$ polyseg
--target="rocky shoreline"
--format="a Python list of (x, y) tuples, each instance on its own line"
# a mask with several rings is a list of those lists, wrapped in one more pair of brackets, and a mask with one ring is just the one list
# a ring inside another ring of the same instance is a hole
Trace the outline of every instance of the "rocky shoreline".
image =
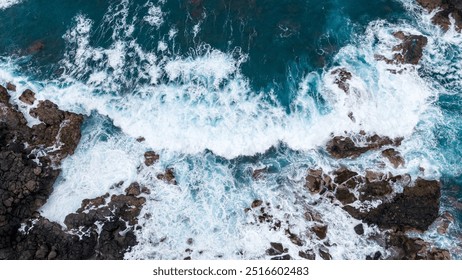
[(63, 111), (50, 101), (36, 101), (34, 92), (25, 90), (18, 99), (26, 105), (37, 105), (30, 107), (29, 115), (41, 122), (30, 127), (25, 117), (16, 106), (11, 104), (9, 91), (15, 91), (16, 87), (9, 83), (6, 88), (0, 86), (0, 240), (0, 259), (122, 259), (128, 249), (137, 244), (134, 232), (137, 225), (137, 218), (146, 199), (140, 195), (147, 190), (134, 183), (125, 190), (125, 194), (101, 197), (83, 200), (81, 208), (74, 213), (68, 215), (65, 220), (66, 228), (43, 217), (36, 211), (44, 205), (53, 190), (53, 185), (60, 173), (59, 167), (62, 160), (68, 156), (73, 154), (80, 140), (81, 126), (84, 120), (83, 116)]

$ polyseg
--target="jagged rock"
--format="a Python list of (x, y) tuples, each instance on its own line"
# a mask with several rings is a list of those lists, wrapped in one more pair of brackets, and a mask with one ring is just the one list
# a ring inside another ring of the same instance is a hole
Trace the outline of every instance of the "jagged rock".
[(29, 105), (31, 105), (35, 102), (36, 98), (35, 97), (35, 93), (32, 91), (28, 89), (26, 89), (21, 95), (18, 99), (25, 103)]
[(312, 251), (314, 250), (307, 250), (305, 251), (299, 251), (299, 256), (302, 258), (310, 260), (315, 260), (316, 258), (316, 256), (314, 252)]
[(174, 169), (170, 168), (168, 168), (165, 172), (164, 174), (159, 174), (157, 175), (157, 179), (161, 180), (170, 184), (176, 185), (177, 184), (174, 173)]
[(333, 173), (335, 176), (334, 182), (338, 184), (342, 184), (346, 182), (352, 178), (358, 175), (358, 173), (351, 171), (345, 168), (340, 168)]
[(331, 254), (330, 256), (329, 250), (325, 247), (320, 247), (318, 251), (320, 256), (321, 256), (322, 259), (327, 260), (331, 260), (332, 258)]
[(326, 225), (317, 225), (313, 227), (312, 230), (318, 237), (321, 240), (326, 238), (327, 236), (327, 232), (328, 226)]
[(453, 223), (454, 223), (454, 218), (452, 214), (446, 211), (440, 215), (436, 220), (435, 223), (437, 228), (437, 232), (440, 234), (446, 234), (450, 225)]
[(377, 199), (377, 198), (381, 198), (387, 195), (392, 193), (393, 189), (392, 188), (387, 180), (382, 180), (380, 181), (366, 182), (360, 190), (360, 194), (359, 198), (361, 201)]
[(422, 57), (424, 48), (427, 44), (428, 40), (425, 36), (419, 35), (408, 35), (401, 31), (394, 33), (394, 36), (402, 41), (402, 43), (394, 47), (393, 46), (393, 51), (399, 52), (393, 56), (394, 61), (398, 63), (405, 64), (412, 64), (417, 65)]
[(390, 234), (387, 240), (387, 246), (392, 249), (395, 253), (392, 257), (392, 259), (409, 260), (447, 260), (451, 259), (450, 253), (446, 250), (433, 247), (427, 242), (419, 238), (411, 238), (407, 236), (403, 233), (398, 231)]
[(136, 182), (135, 182), (131, 184), (130, 185), (125, 191), (128, 196), (137, 196), (141, 194), (141, 189), (140, 185)]
[(270, 245), (272, 246), (265, 252), (270, 256), (280, 255), (288, 251), (286, 250), (288, 249), (284, 249), (283, 245), (280, 243), (271, 242)]
[(338, 87), (346, 93), (349, 93), (349, 86), (348, 81), (351, 80), (352, 76), (352, 74), (342, 67), (331, 72), (331, 75), (334, 75), (335, 77), (334, 83), (337, 84)]
[(350, 137), (338, 136), (335, 137), (328, 142), (326, 148), (329, 153), (335, 158), (339, 159), (344, 158), (355, 158), (371, 150), (375, 150), (379, 149), (384, 146), (391, 145), (397, 146), (401, 144), (402, 139), (398, 138), (393, 140), (387, 137), (383, 137), (376, 135), (372, 135), (364, 138), (364, 145), (358, 146)]
[(16, 90), (16, 85), (12, 84), (13, 83), (8, 82), (6, 86), (7, 90), (15, 92)]
[(148, 151), (144, 153), (145, 160), (145, 162), (144, 160), (146, 166), (150, 166), (152, 165), (159, 160), (160, 156), (153, 151)]
[(341, 203), (345, 205), (348, 204), (353, 203), (356, 199), (355, 195), (352, 193), (350, 191), (347, 187), (342, 186), (338, 186), (335, 193), (335, 196)]
[(411, 187), (405, 187), (403, 193), (396, 194), (392, 201), (382, 203), (376, 208), (371, 209), (366, 212), (362, 212), (350, 205), (344, 206), (344, 209), (354, 217), (362, 220), (370, 224), (375, 224), (383, 228), (389, 228), (396, 227), (401, 229), (412, 228), (424, 231), (429, 227), (438, 216), (440, 200), (440, 183), (437, 181), (430, 181), (418, 178)]
[(310, 169), (305, 179), (306, 180), (305, 187), (312, 193), (320, 193), (323, 188), (324, 187), (331, 188), (330, 184), (331, 184), (332, 180), (329, 175), (322, 173), (324, 172), (320, 169)]
[(436, 13), (432, 19), (433, 23), (441, 26), (444, 30), (448, 30), (451, 23), (449, 18), (452, 17), (455, 21), (456, 30), (462, 30), (462, 0), (418, 0), (416, 1), (429, 11), (432, 11), (438, 8), (440, 11)]
[[(81, 133), (80, 128), (83, 121), (83, 116), (59, 110), (57, 105), (47, 100), (43, 101), (40, 101), (37, 107), (30, 110), (30, 115), (39, 119), (42, 123), (32, 127), (32, 140), (28, 143), (47, 149), (55, 150), (48, 152), (50, 160), (53, 164), (58, 164), (66, 157), (73, 154), (76, 147), (80, 141)], [(51, 148), (60, 148), (56, 150)]]
[(382, 155), (388, 159), (393, 165), (396, 169), (397, 168), (404, 165), (404, 160), (401, 156), (399, 152), (398, 152), (392, 148), (391, 148), (383, 151), (382, 150)]
[(288, 236), (290, 241), (294, 244), (298, 246), (303, 246), (303, 242), (300, 238), (300, 237), (295, 234), (291, 233), (289, 229), (286, 229), (285, 232), (287, 236)]

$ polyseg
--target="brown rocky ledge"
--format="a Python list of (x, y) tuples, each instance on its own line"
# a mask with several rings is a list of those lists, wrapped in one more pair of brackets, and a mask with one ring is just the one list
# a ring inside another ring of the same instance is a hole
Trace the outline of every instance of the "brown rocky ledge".
[(402, 138), (390, 139), (389, 137), (385, 137), (375, 134), (371, 136), (365, 136), (365, 132), (362, 132), (358, 135), (354, 136), (356, 141), (353, 141), (353, 138), (349, 136), (335, 136), (327, 143), (326, 148), (329, 153), (335, 158), (339, 159), (344, 158), (355, 158), (369, 151), (373, 150), (377, 150), (385, 146), (398, 146), (401, 144)]
[(445, 30), (448, 30), (451, 23), (450, 17), (454, 18), (456, 29), (460, 31), (462, 28), (462, 0), (416, 0), (420, 5), (429, 11), (439, 10), (432, 19), (433, 23), (440, 26)]
[(424, 49), (428, 42), (428, 40), (425, 36), (419, 35), (407, 34), (402, 31), (398, 31), (393, 34), (395, 37), (401, 41), (401, 43), (393, 47), (394, 56), (390, 59), (385, 57), (379, 54), (375, 55), (376, 60), (382, 60), (389, 64), (408, 64), (417, 65), (420, 61), (423, 55)]

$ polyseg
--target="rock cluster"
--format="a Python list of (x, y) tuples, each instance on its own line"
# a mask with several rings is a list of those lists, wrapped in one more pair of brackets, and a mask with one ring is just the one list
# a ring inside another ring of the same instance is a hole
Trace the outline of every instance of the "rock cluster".
[(137, 218), (146, 199), (140, 195), (148, 190), (133, 182), (126, 190), (125, 194), (109, 196), (108, 194), (97, 198), (84, 200), (80, 209), (65, 218), (65, 229), (58, 224), (41, 217), (37, 210), (44, 205), (53, 190), (53, 185), (60, 172), (59, 165), (64, 158), (73, 154), (80, 140), (83, 116), (60, 110), (57, 105), (47, 100), (36, 102), (35, 93), (29, 90), (24, 91), (19, 99), (25, 105), (36, 105), (28, 113), (39, 120), (39, 124), (29, 127), (25, 117), (10, 101), (9, 91), (15, 91), (16, 87), (9, 83), (6, 88), (0, 86), (0, 251), (0, 259), (121, 259), (129, 248), (136, 245), (135, 231), (137, 227)]
[[(0, 207), (0, 250), (11, 249), (19, 226), (24, 220), (30, 218), (35, 211), (44, 204), (51, 193), (53, 184), (59, 174), (59, 170), (54, 168), (66, 156), (73, 153), (80, 139), (80, 127), (83, 121), (83, 117), (76, 114), (61, 111), (52, 102), (42, 102), (34, 110), (34, 115), (43, 123), (29, 127), (23, 114), (16, 109), (10, 102), (10, 96), (7, 89), (0, 85), (0, 196), (1, 200)], [(33, 96), (32, 92), (26, 91), (25, 96)], [(10, 83), (9, 89), (16, 89)]]
[(451, 24), (451, 18), (454, 20), (456, 29), (461, 30), (462, 28), (462, 0), (416, 0), (419, 4), (429, 11), (433, 11), (437, 9), (439, 10), (432, 19), (433, 23), (441, 26), (444, 30), (448, 30)]

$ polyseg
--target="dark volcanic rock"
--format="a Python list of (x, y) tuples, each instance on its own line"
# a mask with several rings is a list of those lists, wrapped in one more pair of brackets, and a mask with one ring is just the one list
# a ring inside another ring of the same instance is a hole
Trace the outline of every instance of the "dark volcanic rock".
[(13, 244), (13, 248), (6, 257), (12, 259), (122, 259), (125, 253), (133, 246), (137, 244), (133, 226), (137, 223), (136, 219), (145, 201), (144, 197), (137, 197), (133, 195), (133, 190), (137, 184), (132, 184), (126, 191), (126, 195), (113, 195), (110, 200), (108, 195), (82, 201), (82, 207), (75, 213), (70, 214), (64, 219), (68, 230), (63, 230), (61, 226), (42, 217), (38, 217), (35, 221), (29, 220), (26, 224), (25, 233), (17, 234)]
[[(53, 168), (52, 164), (58, 165), (61, 158), (73, 153), (80, 139), (80, 127), (84, 117), (75, 114), (61, 111), (52, 103), (48, 101), (42, 102), (42, 106), (36, 107), (37, 116), (44, 116), (44, 123), (28, 128), (26, 118), (9, 103), (9, 95), (5, 88), (0, 87), (0, 216), (0, 258), (19, 258), (19, 255), (11, 255), (11, 252), (18, 253), (13, 247), (18, 245), (18, 229), (21, 223), (27, 220), (44, 204), (51, 193), (54, 182), (59, 174), (59, 170)], [(29, 258), (49, 256), (53, 258), (55, 253), (50, 252), (46, 254), (52, 246), (42, 246), (37, 242), (38, 249)], [(43, 113), (43, 104), (47, 104), (50, 109)], [(39, 150), (41, 157), (35, 156)], [(46, 148), (53, 147), (54, 151)], [(54, 119), (48, 123), (49, 118)]]
[(362, 188), (360, 190), (360, 194), (359, 198), (361, 201), (377, 199), (392, 193), (393, 190), (390, 184), (387, 180), (379, 180), (381, 181), (367, 182), (366, 182)]
[(314, 250), (308, 250), (304, 251), (299, 251), (299, 256), (302, 258), (310, 260), (315, 260), (316, 256), (314, 252), (312, 251)]
[(332, 258), (332, 256), (330, 254), (328, 249), (324, 247), (321, 247), (318, 251), (320, 256), (321, 256), (322, 259), (327, 260), (331, 260)]
[(364, 234), (364, 228), (363, 224), (359, 224), (354, 227), (354, 231), (357, 233), (355, 234), (362, 235)]
[(405, 187), (404, 192), (396, 195), (392, 201), (383, 203), (376, 208), (371, 209), (367, 212), (362, 212), (348, 205), (343, 208), (354, 217), (362, 220), (370, 224), (376, 224), (383, 228), (391, 228), (396, 227), (401, 229), (412, 228), (424, 231), (429, 227), (438, 216), (440, 197), (440, 183), (437, 181), (430, 181), (418, 178), (412, 187)]
[(336, 190), (335, 197), (341, 202), (345, 205), (348, 204), (353, 203), (356, 199), (355, 195), (352, 193), (350, 191), (347, 187), (342, 186), (338, 186)]
[(282, 254), (286, 252), (287, 252), (287, 249), (286, 251), (281, 243), (270, 242), (271, 247), (265, 252), (270, 256), (280, 255)]

